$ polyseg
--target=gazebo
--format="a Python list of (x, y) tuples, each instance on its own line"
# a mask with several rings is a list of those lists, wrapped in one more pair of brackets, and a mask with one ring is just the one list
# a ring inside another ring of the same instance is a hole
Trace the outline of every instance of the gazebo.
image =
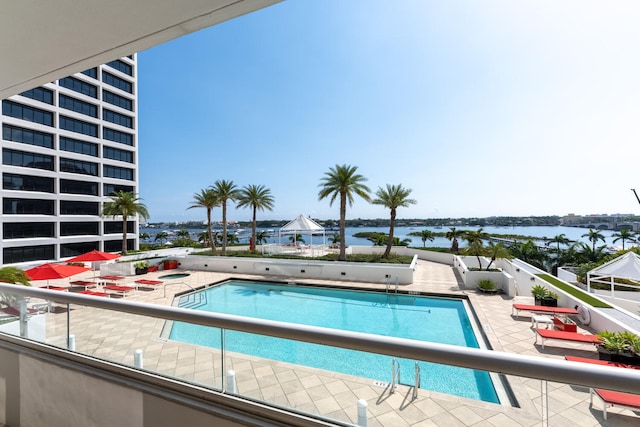
[[(636, 282), (640, 282), (640, 256), (632, 251), (627, 253), (592, 270), (587, 273), (587, 291), (590, 292), (592, 282), (599, 283), (610, 284), (611, 290), (611, 297), (614, 297), (615, 278), (620, 278), (630, 280)], [(623, 285), (626, 286), (633, 286), (631, 285)]]
[(297, 245), (296, 238), (298, 234), (311, 236), (309, 244), (313, 246), (313, 235), (322, 234), (322, 244), (325, 245), (325, 229), (317, 223), (311, 219), (306, 217), (302, 213), (299, 216), (279, 229), (278, 235), (279, 237), (279, 243), (282, 244), (281, 240), (283, 235), (293, 235), (294, 237), (293, 243)]

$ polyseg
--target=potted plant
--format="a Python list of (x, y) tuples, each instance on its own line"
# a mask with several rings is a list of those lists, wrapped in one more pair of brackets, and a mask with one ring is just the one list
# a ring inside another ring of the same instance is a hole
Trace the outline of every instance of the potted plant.
[(159, 270), (159, 265), (155, 264), (157, 265), (152, 265), (148, 267), (148, 272), (155, 272)]
[(557, 307), (558, 301), (558, 295), (554, 292), (547, 290), (547, 294), (542, 298), (542, 306), (555, 307)]
[(146, 261), (141, 261), (134, 263), (135, 274), (138, 275), (146, 274), (150, 265), (149, 261), (144, 260)]
[(482, 279), (477, 281), (477, 288), (480, 292), (485, 293), (495, 293), (499, 292), (495, 284), (492, 280), (488, 279)]
[(163, 269), (166, 270), (177, 269), (178, 265), (178, 261), (174, 259), (167, 259), (163, 261)]
[(640, 348), (640, 337), (627, 331), (621, 332), (613, 332), (604, 330), (598, 333), (597, 335), (601, 342), (598, 346), (599, 359), (631, 365), (640, 365), (640, 357), (637, 350)]
[(531, 288), (531, 293), (533, 297), (534, 295), (535, 305), (542, 305), (542, 299), (546, 296), (548, 291), (546, 287), (542, 285), (536, 285)]

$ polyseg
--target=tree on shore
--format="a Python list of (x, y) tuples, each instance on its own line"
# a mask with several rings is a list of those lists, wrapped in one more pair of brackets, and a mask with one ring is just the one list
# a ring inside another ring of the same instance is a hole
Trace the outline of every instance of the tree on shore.
[(423, 248), (426, 247), (426, 241), (434, 241), (435, 237), (432, 231), (430, 230), (423, 230), (421, 231), (420, 231), (419, 235), (423, 243)]
[(417, 204), (416, 200), (408, 198), (412, 191), (411, 189), (405, 188), (400, 184), (396, 185), (391, 185), (387, 184), (385, 188), (379, 188), (376, 192), (376, 198), (371, 202), (374, 204), (378, 204), (390, 209), (390, 222), (389, 233), (387, 241), (387, 246), (383, 255), (384, 259), (390, 256), (392, 246), (394, 242), (394, 234), (395, 222), (397, 214), (397, 208), (402, 207), (407, 207), (413, 204)]
[(622, 242), (622, 249), (625, 250), (625, 241), (631, 243), (636, 242), (635, 237), (636, 236), (634, 232), (628, 229), (623, 229), (618, 232), (611, 235), (616, 238), (613, 240), (613, 244), (621, 240)]
[(250, 207), (252, 210), (252, 235), (250, 247), (250, 251), (255, 252), (257, 223), (257, 210), (269, 210), (269, 211), (273, 210), (274, 203), (274, 199), (269, 189), (262, 185), (248, 185), (239, 190), (236, 208), (245, 207)]
[(337, 198), (339, 198), (340, 208), (339, 230), (340, 240), (339, 256), (338, 260), (342, 261), (346, 261), (345, 242), (345, 234), (346, 212), (347, 203), (352, 207), (355, 194), (367, 201), (370, 201), (370, 190), (364, 183), (367, 179), (363, 176), (357, 173), (357, 167), (346, 165), (337, 165), (326, 172), (319, 185), (320, 189), (318, 195), (319, 201), (329, 197), (330, 207)]
[(447, 231), (445, 237), (452, 242), (451, 249), (450, 247), (451, 252), (459, 252), (459, 243), (458, 238), (463, 238), (467, 232), (464, 230), (459, 230), (454, 227), (451, 227), (449, 231)]
[(207, 227), (208, 243), (210, 246), (213, 253), (216, 252), (215, 240), (212, 233), (212, 225), (211, 216), (213, 208), (214, 208), (220, 205), (212, 189), (210, 188), (200, 190), (200, 193), (194, 193), (192, 204), (186, 209), (201, 208), (205, 208), (207, 217)]
[(605, 242), (605, 238), (604, 236), (600, 231), (596, 230), (590, 228), (588, 232), (588, 233), (583, 234), (582, 237), (587, 237), (590, 242), (591, 240), (592, 246), (592, 253), (596, 253), (596, 248), (595, 246), (600, 239), (603, 242)]
[(154, 241), (156, 241), (160, 240), (160, 245), (162, 246), (164, 242), (164, 240), (167, 240), (168, 238), (169, 237), (167, 232), (163, 231), (161, 231), (155, 235)]
[(239, 191), (233, 181), (221, 180), (217, 180), (211, 188), (215, 197), (218, 201), (222, 209), (223, 234), (222, 235), (222, 256), (226, 256), (226, 249), (228, 240), (227, 237), (227, 205), (228, 201), (234, 201), (238, 198)]
[(114, 217), (118, 216), (122, 216), (123, 235), (122, 242), (122, 255), (127, 255), (127, 219), (130, 217), (135, 217), (136, 215), (145, 220), (149, 218), (149, 214), (145, 205), (141, 203), (141, 199), (131, 192), (119, 191), (109, 196), (109, 201), (104, 203), (102, 212), (104, 216)]
[(489, 242), (485, 250), (486, 255), (490, 257), (490, 261), (486, 268), (487, 272), (488, 271), (497, 258), (508, 258), (508, 259), (512, 258), (511, 252), (508, 250), (502, 242), (497, 243), (497, 244), (493, 242)]

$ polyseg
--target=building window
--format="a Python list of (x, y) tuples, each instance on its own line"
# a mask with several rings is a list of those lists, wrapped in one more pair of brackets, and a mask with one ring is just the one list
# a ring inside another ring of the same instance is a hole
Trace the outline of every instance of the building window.
[(108, 165), (103, 165), (103, 176), (105, 177), (114, 178), (132, 181), (133, 179), (133, 169), (119, 167)]
[(43, 245), (39, 246), (20, 247), (12, 248), (3, 248), (3, 262), (6, 264), (42, 260), (51, 259), (55, 259), (55, 254), (54, 245)]
[(98, 108), (96, 105), (86, 102), (77, 99), (60, 93), (59, 98), (59, 107), (69, 110), (96, 118), (98, 117)]
[(25, 223), (22, 222), (18, 223), (3, 223), (3, 239), (10, 239), (33, 238), (48, 237), (55, 237), (54, 227), (54, 223), (49, 222), (45, 223)]
[(103, 70), (102, 73), (102, 80), (103, 82), (121, 90), (133, 94), (133, 84), (130, 82), (114, 75)]
[(95, 202), (65, 201), (63, 199), (60, 203), (60, 215), (99, 215), (99, 204)]
[(97, 79), (97, 68), (95, 67), (90, 69), (89, 69), (82, 72), (82, 74), (92, 78)]
[(133, 100), (129, 99), (130, 98), (123, 97), (114, 93), (103, 89), (103, 101), (127, 110), (133, 111)]
[(60, 115), (59, 122), (60, 129), (62, 129), (91, 136), (98, 137), (98, 126), (94, 124)]
[[(107, 252), (118, 252), (122, 250), (122, 240), (120, 239), (121, 240), (105, 241), (104, 244), (104, 251)], [(133, 250), (134, 248), (134, 240), (132, 239), (127, 239), (127, 250)]]
[(82, 81), (73, 77), (66, 77), (58, 81), (60, 86), (67, 88), (79, 93), (95, 98), (97, 98), (97, 88), (96, 86)]
[(107, 109), (103, 109), (103, 119), (110, 122), (126, 127), (133, 128), (133, 118), (129, 116), (117, 113), (113, 111)]
[[(104, 221), (104, 234), (122, 234), (123, 230), (122, 229), (122, 221)], [(130, 221), (127, 221), (127, 233), (134, 233), (134, 222)]]
[(32, 176), (7, 173), (3, 173), (3, 189), (6, 190), (29, 191), (39, 192), (54, 193), (54, 178)]
[(95, 176), (98, 176), (98, 164), (96, 163), (77, 160), (65, 158), (59, 158), (60, 168), (60, 172), (64, 172), (80, 174)]
[(98, 183), (94, 182), (60, 179), (60, 193), (71, 194), (78, 194), (98, 196)]
[(133, 156), (133, 152), (118, 149), (110, 147), (103, 146), (103, 158), (122, 161), (124, 162), (133, 163), (134, 161)]
[(99, 249), (99, 242), (88, 242), (72, 243), (64, 244), (60, 245), (60, 257), (65, 258), (77, 256), (84, 253)]
[(53, 156), (44, 155), (8, 149), (3, 149), (3, 164), (6, 165), (26, 167), (37, 169), (41, 169), (54, 171)]
[(60, 222), (60, 235), (63, 236), (91, 235), (99, 235), (99, 222)]
[(59, 142), (60, 150), (82, 154), (89, 155), (89, 156), (98, 157), (98, 145), (93, 143), (83, 141), (61, 136)]
[(106, 65), (107, 65), (121, 72), (130, 76), (133, 76), (133, 67), (123, 61), (118, 59), (107, 63)]
[(109, 140), (131, 146), (133, 146), (133, 135), (128, 133), (115, 130), (109, 128), (103, 127), (103, 139)]
[(22, 143), (37, 146), (54, 149), (53, 134), (32, 130), (11, 125), (3, 124), (3, 138), (4, 140)]
[(4, 115), (24, 120), (49, 126), (53, 126), (53, 113), (7, 100), (3, 100), (2, 107), (2, 113)]
[(106, 184), (106, 182), (103, 186), (103, 195), (106, 196), (110, 196), (118, 192), (124, 191), (125, 192), (134, 193), (135, 188), (132, 186), (121, 185), (115, 184)]
[(3, 198), (3, 214), (12, 215), (27, 215), (31, 214), (46, 215), (54, 215), (54, 201), (52, 200), (24, 199), (12, 198)]
[(26, 97), (39, 101), (52, 105), (53, 105), (53, 91), (42, 87), (38, 87), (33, 89), (20, 93), (20, 95)]

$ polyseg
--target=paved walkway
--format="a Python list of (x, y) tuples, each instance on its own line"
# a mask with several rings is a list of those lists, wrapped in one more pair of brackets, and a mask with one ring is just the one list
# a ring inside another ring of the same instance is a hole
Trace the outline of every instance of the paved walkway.
[[(510, 377), (508, 381), (520, 407), (493, 404), (419, 389), (418, 399), (412, 400), (412, 387), (401, 386), (392, 394), (384, 383), (237, 354), (227, 355), (223, 363), (219, 350), (171, 341), (162, 337), (166, 321), (87, 307), (73, 306), (70, 315), (71, 332), (76, 336), (76, 351), (132, 366), (135, 350), (143, 349), (145, 369), (219, 389), (223, 386), (221, 372), (233, 369), (236, 373), (238, 394), (351, 423), (357, 423), (356, 401), (367, 399), (370, 426), (532, 426), (541, 424), (541, 381)], [(560, 359), (566, 354), (598, 358), (592, 345), (547, 342), (544, 350), (535, 345), (529, 317), (525, 314), (516, 320), (511, 315), (511, 301), (500, 295), (484, 295), (462, 290), (451, 266), (419, 260), (416, 271), (414, 283), (401, 289), (433, 293), (467, 295), (493, 350)], [(629, 410), (610, 409), (608, 422), (603, 421), (600, 402), (593, 408), (589, 408), (589, 391), (584, 388), (561, 384), (548, 383), (549, 426), (580, 425), (584, 427), (603, 425), (620, 426), (639, 425), (640, 417)], [(171, 306), (175, 294), (209, 283), (227, 279), (229, 274), (193, 271), (187, 278), (168, 282), (166, 289), (142, 289), (124, 298), (130, 300)], [(47, 336), (50, 343), (63, 347), (66, 337), (66, 315), (62, 313), (47, 314)], [(315, 280), (312, 282), (373, 288), (385, 286)], [(149, 273), (144, 278), (153, 279), (167, 272)], [(255, 276), (241, 276), (250, 279), (264, 278)], [(130, 283), (134, 277), (122, 282)], [(73, 276), (76, 280), (84, 276)]]

